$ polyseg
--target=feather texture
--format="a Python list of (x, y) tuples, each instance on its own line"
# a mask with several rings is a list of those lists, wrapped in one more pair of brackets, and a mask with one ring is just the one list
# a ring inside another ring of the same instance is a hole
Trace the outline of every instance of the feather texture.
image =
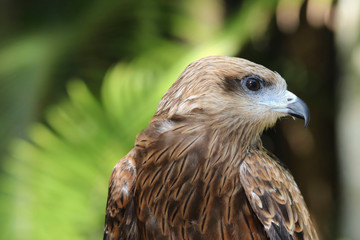
[(108, 198), (106, 210), (106, 217), (105, 221), (106, 223), (104, 231), (104, 240), (131, 240), (140, 239), (139, 236), (137, 222), (137, 218), (135, 212), (133, 197), (134, 189), (136, 178), (136, 171), (134, 157), (134, 150), (133, 150), (116, 164), (111, 175), (110, 180), (108, 194)]
[[(217, 56), (202, 59), (191, 64), (187, 68), (165, 95), (159, 105), (157, 112), (147, 128), (137, 136), (135, 145), (131, 152), (117, 163), (110, 178), (109, 191), (106, 212), (104, 239), (220, 239), (317, 239), (306, 205), (292, 176), (262, 148), (260, 138), (261, 131), (275, 123), (276, 119), (282, 116), (269, 111), (260, 111), (263, 107), (256, 102), (268, 98), (267, 92), (262, 95), (249, 95), (240, 80), (251, 73), (262, 77), (266, 85), (277, 94), (283, 92), (286, 85), (280, 76), (261, 66), (242, 59)], [(251, 107), (259, 108), (252, 111)]]
[(260, 220), (269, 236), (273, 239), (317, 239), (317, 236), (304, 201), (299, 189), (290, 173), (285, 169), (275, 160), (268, 155), (265, 150), (260, 148), (260, 150), (255, 150), (249, 153), (240, 166), (240, 179), (248, 199), (254, 211)]

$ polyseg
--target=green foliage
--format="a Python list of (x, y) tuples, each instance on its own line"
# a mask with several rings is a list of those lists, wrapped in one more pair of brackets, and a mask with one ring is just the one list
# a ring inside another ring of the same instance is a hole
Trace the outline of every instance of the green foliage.
[[(258, 1), (246, 1), (238, 13), (225, 25), (224, 29), (214, 29), (207, 39), (199, 43), (180, 44), (174, 41), (160, 39), (155, 41), (152, 48), (141, 53), (130, 62), (117, 64), (110, 69), (103, 80), (100, 99), (99, 101), (81, 80), (71, 80), (67, 87), (68, 98), (52, 106), (46, 113), (46, 124), (36, 123), (29, 130), (29, 140), (18, 139), (11, 145), (11, 154), (2, 165), (3, 172), (0, 178), (0, 233), (1, 239), (100, 239), (102, 235), (107, 191), (108, 179), (114, 163), (131, 149), (137, 133), (145, 128), (155, 111), (160, 98), (188, 63), (196, 59), (213, 54), (232, 55), (236, 54), (245, 42), (263, 32), (274, 10), (275, 2), (264, 6)], [(262, 19), (253, 18), (261, 13)], [(179, 26), (178, 18), (176, 25)]]

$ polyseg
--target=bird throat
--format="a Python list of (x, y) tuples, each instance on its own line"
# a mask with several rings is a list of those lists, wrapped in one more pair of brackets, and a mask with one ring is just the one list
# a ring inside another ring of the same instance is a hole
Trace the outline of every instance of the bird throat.
[[(211, 119), (204, 119), (186, 116), (186, 118), (177, 117), (175, 118), (157, 120), (151, 123), (148, 129), (153, 129), (151, 125), (158, 130), (158, 139), (165, 139), (163, 144), (179, 145), (186, 145), (187, 142), (192, 143), (183, 154), (189, 152), (198, 151), (205, 155), (208, 160), (210, 165), (224, 164), (229, 166), (229, 168), (237, 168), (247, 153), (251, 153), (253, 150), (260, 149), (262, 145), (260, 137), (262, 130), (257, 124), (237, 120), (230, 122), (228, 118), (226, 121), (215, 121)], [(182, 146), (177, 148), (182, 150)]]

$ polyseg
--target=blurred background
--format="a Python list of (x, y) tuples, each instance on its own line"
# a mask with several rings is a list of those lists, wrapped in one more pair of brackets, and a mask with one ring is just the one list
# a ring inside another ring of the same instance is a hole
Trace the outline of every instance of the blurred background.
[(243, 57), (279, 72), (287, 81), (289, 88), (307, 103), (312, 113), (309, 128), (303, 129), (303, 121), (283, 120), (263, 135), (264, 145), (278, 156), (289, 167), (300, 187), (323, 239), (360, 239), (360, 101), (360, 0), (267, 0), (187, 0), (183, 1), (145, 0), (72, 1), (68, 0), (1, 0), (0, 5), (0, 229), (0, 239), (102, 239), (108, 180), (113, 166), (133, 145), (136, 134), (147, 126), (161, 97), (188, 64), (199, 58), (211, 55), (225, 55)]

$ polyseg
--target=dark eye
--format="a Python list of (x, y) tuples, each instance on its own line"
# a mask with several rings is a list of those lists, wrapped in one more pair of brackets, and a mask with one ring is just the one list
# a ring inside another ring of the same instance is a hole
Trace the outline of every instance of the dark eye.
[(260, 81), (258, 79), (250, 77), (251, 78), (246, 79), (245, 82), (246, 80), (245, 84), (248, 89), (252, 91), (258, 91), (260, 89), (261, 85)]

